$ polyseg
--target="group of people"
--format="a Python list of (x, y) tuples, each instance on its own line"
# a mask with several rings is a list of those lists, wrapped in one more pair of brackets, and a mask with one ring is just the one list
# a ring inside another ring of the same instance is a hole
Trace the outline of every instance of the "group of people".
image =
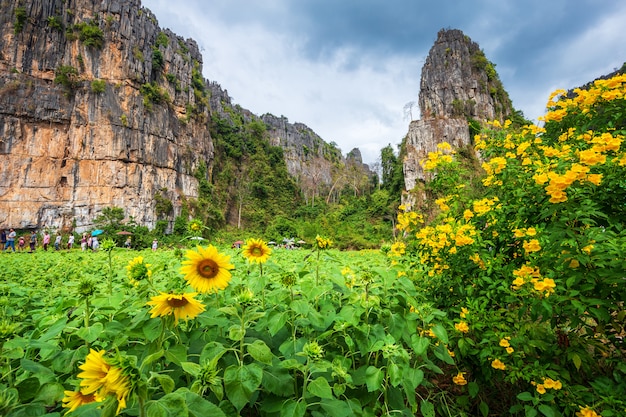
[[(18, 236), (15, 230), (12, 228), (7, 231), (3, 229), (0, 232), (0, 251), (4, 252), (9, 250), (23, 252), (26, 248), (26, 244), (28, 241), (31, 253), (35, 251), (39, 243), (38, 234), (34, 230), (28, 235)], [(69, 250), (73, 248), (75, 241), (75, 235), (70, 233), (65, 243), (63, 243), (63, 235), (57, 231), (53, 243), (50, 233), (44, 230), (41, 242), (41, 246), (46, 252), (52, 243), (54, 249), (58, 251), (63, 248)], [(83, 233), (80, 242), (81, 251), (97, 251), (100, 246), (98, 237), (87, 233)], [(132, 243), (130, 235), (124, 244), (124, 248), (131, 249)], [(152, 250), (156, 251), (158, 247), (158, 240), (154, 239), (151, 246)]]
[[(5, 230), (0, 230), (0, 251), (5, 252), (10, 250), (14, 252), (23, 252), (26, 248), (26, 242), (28, 242), (31, 253), (35, 251), (39, 242), (37, 231), (31, 231), (30, 235), (17, 236), (16, 231), (11, 227), (8, 232)], [(63, 237), (61, 233), (57, 233), (53, 241), (49, 231), (44, 231), (41, 241), (41, 246), (46, 252), (51, 245), (51, 241), (55, 250), (58, 251), (63, 248), (69, 250), (73, 248), (75, 241), (75, 234), (69, 234), (67, 241), (63, 244)], [(90, 250), (98, 250), (99, 244), (97, 237), (83, 233), (81, 240), (81, 248), (83, 251)]]

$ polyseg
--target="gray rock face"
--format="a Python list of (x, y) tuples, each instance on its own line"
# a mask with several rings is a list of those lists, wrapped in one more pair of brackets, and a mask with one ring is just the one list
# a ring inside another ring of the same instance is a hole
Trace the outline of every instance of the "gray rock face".
[[(209, 116), (207, 94), (203, 94), (201, 71), (202, 58), (195, 41), (182, 39), (168, 30), (161, 31), (154, 15), (140, 5), (139, 0), (120, 1), (70, 0), (3, 1), (0, 19), (0, 226), (20, 228), (70, 228), (73, 222), (78, 231), (88, 228), (103, 207), (120, 206), (139, 223), (152, 227), (158, 219), (155, 210), (154, 193), (158, 191), (175, 204), (170, 219), (179, 211), (181, 197), (197, 197), (197, 181), (191, 174), (202, 163), (210, 167), (213, 160), (213, 146), (206, 122)], [(18, 16), (26, 14), (26, 18), (20, 24)], [(64, 79), (58, 77), (64, 70), (66, 75)]]
[[(261, 115), (261, 120), (267, 125), (270, 136), (270, 143), (274, 146), (279, 146), (283, 148), (288, 172), (297, 179), (305, 176), (317, 175), (321, 183), (329, 185), (332, 181), (331, 172), (332, 164), (342, 160), (341, 150), (327, 143), (312, 130), (302, 123), (291, 124), (286, 117), (279, 117), (269, 114)], [(312, 168), (319, 172), (311, 173)]]
[[(419, 98), (420, 120), (411, 122), (406, 138), (407, 155), (403, 162), (406, 189), (410, 192), (418, 182), (428, 180), (428, 175), (424, 172), (420, 162), (431, 152), (436, 151), (438, 143), (446, 142), (457, 148), (472, 144), (467, 120), (472, 119), (480, 122), (497, 119), (502, 122), (513, 112), (511, 102), (498, 77), (493, 64), (489, 62), (477, 44), (459, 30), (441, 30), (435, 43), (431, 49), (422, 70)], [(405, 203), (411, 204), (411, 193), (405, 195)]]

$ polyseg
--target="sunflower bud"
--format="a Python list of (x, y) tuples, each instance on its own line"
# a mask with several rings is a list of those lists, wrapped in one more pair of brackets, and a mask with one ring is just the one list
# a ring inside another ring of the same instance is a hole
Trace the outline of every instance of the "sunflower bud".
[(322, 359), (324, 354), (324, 349), (315, 341), (311, 341), (313, 342), (306, 343), (303, 348), (303, 354), (310, 360), (314, 361)]
[(116, 247), (116, 243), (112, 240), (113, 239), (107, 238), (103, 240), (100, 245), (100, 248), (105, 251), (109, 251), (114, 250), (112, 249)]
[(77, 292), (80, 297), (87, 298), (91, 296), (95, 293), (96, 289), (96, 283), (94, 280), (87, 278), (81, 278), (78, 283)]
[(280, 281), (283, 286), (289, 288), (295, 285), (297, 281), (296, 276), (296, 274), (292, 272), (285, 272), (287, 273), (283, 273), (280, 277)]

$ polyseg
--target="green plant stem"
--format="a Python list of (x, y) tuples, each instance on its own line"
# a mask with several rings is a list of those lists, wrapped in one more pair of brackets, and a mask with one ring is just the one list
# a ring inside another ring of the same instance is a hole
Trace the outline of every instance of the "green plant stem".
[(241, 330), (242, 335), (241, 336), (239, 350), (238, 358), (240, 366), (243, 366), (244, 354), (244, 350), (245, 342), (244, 344), (245, 334), (245, 308), (246, 307), (242, 306), (242, 311), (240, 320)]
[(109, 295), (112, 295), (112, 279), (113, 275), (112, 260), (112, 249), (108, 250), (108, 262), (109, 268), (108, 281), (108, 285)]
[(163, 348), (162, 347), (164, 340), (165, 330), (167, 326), (166, 325), (166, 320), (168, 320), (169, 316), (167, 317), (162, 317), (161, 320), (161, 331), (159, 336), (157, 340), (157, 347), (156, 351), (158, 351)]
[(262, 263), (259, 263), (260, 273), (260, 277), (262, 288), (262, 309), (265, 310), (265, 283), (263, 279), (263, 267)]
[(146, 417), (145, 404), (145, 400), (141, 397), (138, 398), (139, 408), (139, 417)]
[(87, 296), (85, 299), (84, 324), (87, 329), (90, 325), (90, 318), (89, 320), (90, 312), (90, 306), (89, 299)]
[(316, 273), (316, 286), (320, 285), (319, 284), (319, 274), (320, 256), (321, 252), (318, 248), (317, 254), (317, 258)]
[[(85, 303), (84, 320), (85, 328), (88, 329), (90, 325), (90, 307), (89, 298), (85, 296)], [(89, 348), (90, 344), (87, 340), (86, 343), (86, 347)]]
[[(309, 373), (308, 368), (307, 370), (303, 372), (303, 383), (302, 394), (301, 398), (304, 402), (305, 399), (308, 382)], [(307, 359), (307, 369), (309, 364)]]

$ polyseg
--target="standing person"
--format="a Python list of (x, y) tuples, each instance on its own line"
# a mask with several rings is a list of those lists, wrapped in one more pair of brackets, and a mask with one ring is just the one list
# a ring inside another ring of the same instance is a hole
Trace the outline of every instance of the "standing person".
[(92, 238), (91, 247), (93, 251), (97, 251), (99, 247), (99, 242), (97, 237), (96, 236), (92, 236)]
[(43, 241), (43, 247), (44, 251), (47, 251), (50, 243), (50, 239), (51, 239), (50, 235), (47, 230), (44, 232)]
[(84, 251), (87, 249), (87, 237), (85, 233), (83, 233), (81, 240), (81, 250)]
[(57, 233), (54, 244), (54, 247), (56, 251), (60, 250), (60, 247), (62, 239), (62, 235), (59, 233)]
[(67, 244), (67, 249), (70, 250), (71, 250), (74, 243), (75, 238), (73, 233), (72, 232), (69, 236)]
[(158, 247), (158, 243), (157, 239), (154, 239), (152, 243), (152, 251), (156, 251)]
[(6, 241), (6, 246), (4, 250), (5, 251), (11, 248), (14, 253), (16, 251), (15, 246), (15, 239), (17, 235), (14, 229), (10, 228), (9, 233), (7, 236)]
[(30, 253), (34, 253), (35, 251), (36, 246), (37, 242), (37, 236), (36, 231), (33, 230), (31, 233), (29, 243), (30, 249)]
[(94, 237), (90, 235), (87, 240), (87, 247), (89, 250), (93, 250), (92, 244)]
[(5, 229), (1, 229), (3, 230), (0, 230), (0, 250), (4, 251), (7, 241), (7, 234)]

